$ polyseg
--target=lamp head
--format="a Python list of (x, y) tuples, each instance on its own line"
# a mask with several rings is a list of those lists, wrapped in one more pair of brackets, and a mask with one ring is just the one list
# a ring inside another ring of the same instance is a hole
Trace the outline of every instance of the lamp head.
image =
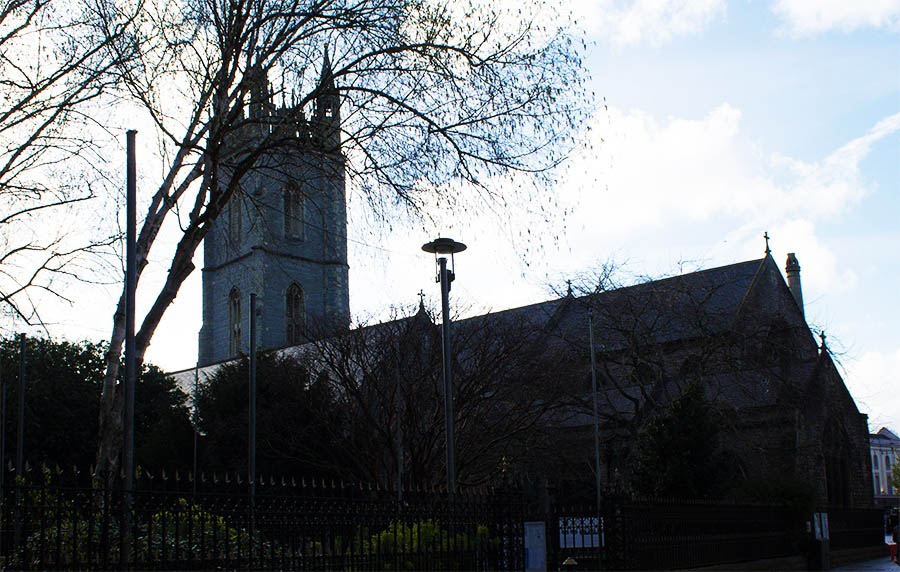
[[(440, 269), (440, 260), (447, 260), (445, 255), (450, 254), (451, 266), (448, 272), (448, 279), (451, 283), (455, 277), (455, 265), (454, 254), (466, 250), (467, 246), (450, 238), (440, 237), (432, 241), (423, 245), (422, 250), (426, 252), (434, 254), (436, 263)], [(440, 270), (435, 280), (440, 283)]]
[(422, 246), (423, 251), (437, 255), (444, 254), (448, 254), (452, 255), (459, 252), (466, 250), (467, 246), (460, 242), (454, 241), (453, 239), (444, 237), (445, 238), (438, 238)]

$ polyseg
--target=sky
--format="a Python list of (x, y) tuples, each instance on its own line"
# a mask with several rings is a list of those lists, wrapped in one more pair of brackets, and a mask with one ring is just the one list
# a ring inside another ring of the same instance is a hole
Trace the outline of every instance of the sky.
[[(435, 306), (439, 297), (432, 257), (421, 252), (421, 245), (441, 234), (467, 243), (469, 250), (457, 256), (452, 303), (475, 314), (549, 299), (567, 277), (612, 260), (633, 275), (659, 276), (763, 257), (763, 232), (769, 233), (773, 255), (782, 268), (788, 251), (799, 259), (807, 320), (815, 330), (823, 330), (843, 369), (845, 383), (874, 431), (884, 425), (900, 432), (900, 190), (900, 0), (736, 0), (573, 0), (571, 8), (590, 41), (586, 62), (597, 101), (580, 149), (574, 154), (556, 188), (546, 190), (572, 211), (559, 226), (540, 225), (525, 217), (502, 217), (487, 213), (428, 227), (398, 225), (377, 237), (362, 225), (362, 206), (351, 197), (349, 239), (351, 313), (362, 322), (384, 317), (390, 307), (416, 304), (420, 288)], [(167, 370), (185, 369), (195, 364), (200, 317), (200, 272), (195, 272), (166, 314), (146, 357)], [(111, 323), (112, 305), (61, 321), (69, 337), (104, 338)], [(154, 261), (150, 270), (163, 273), (163, 261)]]

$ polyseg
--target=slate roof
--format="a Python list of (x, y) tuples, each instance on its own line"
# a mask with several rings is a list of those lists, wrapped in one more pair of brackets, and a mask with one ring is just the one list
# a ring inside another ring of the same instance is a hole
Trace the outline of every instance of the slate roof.
[[(588, 309), (592, 304), (595, 309), (595, 340), (599, 351), (611, 351), (626, 347), (636, 339), (641, 343), (661, 343), (722, 333), (731, 328), (746, 296), (759, 272), (769, 263), (778, 271), (772, 258), (768, 257), (689, 273), (580, 297), (568, 296), (547, 301), (458, 320), (454, 322), (454, 328), (474, 331), (483, 326), (494, 328), (511, 327), (522, 333), (544, 333), (547, 344), (554, 344), (553, 336), (562, 334), (569, 340), (588, 340)], [(417, 315), (381, 324), (370, 325), (365, 328), (390, 330), (401, 322), (424, 318), (421, 311)], [(192, 369), (174, 373), (181, 386), (193, 383), (194, 373)], [(201, 380), (212, 373), (218, 366), (208, 366), (200, 370)], [(298, 347), (279, 350), (288, 352), (303, 351)]]
[(878, 432), (870, 435), (870, 443), (874, 446), (882, 446), (886, 447), (895, 446), (895, 447), (900, 446), (900, 438), (891, 431), (885, 427), (882, 427)]
[(730, 329), (747, 293), (763, 263), (772, 259), (765, 258), (704, 270), (579, 297), (567, 297), (468, 319), (468, 321), (497, 317), (504, 319), (515, 319), (533, 326), (564, 333), (569, 338), (587, 339), (588, 310), (593, 304), (596, 342), (599, 349), (612, 350), (628, 346), (634, 338), (647, 343), (659, 343), (720, 333)]

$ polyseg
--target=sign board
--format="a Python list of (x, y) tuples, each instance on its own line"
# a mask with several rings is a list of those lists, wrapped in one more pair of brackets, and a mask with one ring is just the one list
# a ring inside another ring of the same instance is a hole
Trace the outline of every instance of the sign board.
[(546, 571), (547, 567), (546, 526), (544, 521), (532, 521), (524, 523), (525, 537), (525, 571)]

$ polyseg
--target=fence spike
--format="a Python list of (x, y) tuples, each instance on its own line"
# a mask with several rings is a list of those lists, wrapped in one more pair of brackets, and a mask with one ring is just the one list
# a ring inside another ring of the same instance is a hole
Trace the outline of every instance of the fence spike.
[(224, 481), (226, 484), (230, 484), (231, 482), (228, 472), (225, 472), (223, 475)]
[(163, 481), (167, 481), (168, 479), (167, 473), (166, 472), (164, 468), (162, 469), (161, 470), (161, 477)]
[(213, 475), (213, 482), (216, 484), (218, 484), (219, 480), (217, 473), (214, 472)]
[(180, 475), (178, 469), (176, 469), (175, 472), (174, 478), (176, 482), (180, 482)]
[(238, 485), (242, 485), (243, 483), (241, 476), (241, 475), (239, 472), (235, 475), (235, 479)]
[(304, 477), (302, 477), (301, 483), (303, 488), (306, 488), (307, 484), (306, 483), (306, 478)]
[(324, 477), (322, 477), (321, 480), (321, 487), (319, 488), (325, 489), (326, 487), (326, 482)]
[(24, 472), (26, 473), (31, 472), (31, 467), (30, 463), (26, 460), (24, 466)]
[(193, 483), (194, 481), (194, 476), (192, 472), (188, 470), (187, 475), (187, 481)]
[(291, 479), (291, 483), (292, 487), (296, 487), (297, 485), (296, 480), (293, 476)]
[(271, 486), (275, 486), (276, 484), (276, 480), (274, 476), (270, 476), (270, 484)]
[(58, 476), (62, 474), (63, 470), (61, 468), (58, 464), (55, 464), (55, 471)]
[(202, 483), (206, 483), (207, 481), (206, 477), (205, 472), (201, 472), (200, 477), (200, 482)]

